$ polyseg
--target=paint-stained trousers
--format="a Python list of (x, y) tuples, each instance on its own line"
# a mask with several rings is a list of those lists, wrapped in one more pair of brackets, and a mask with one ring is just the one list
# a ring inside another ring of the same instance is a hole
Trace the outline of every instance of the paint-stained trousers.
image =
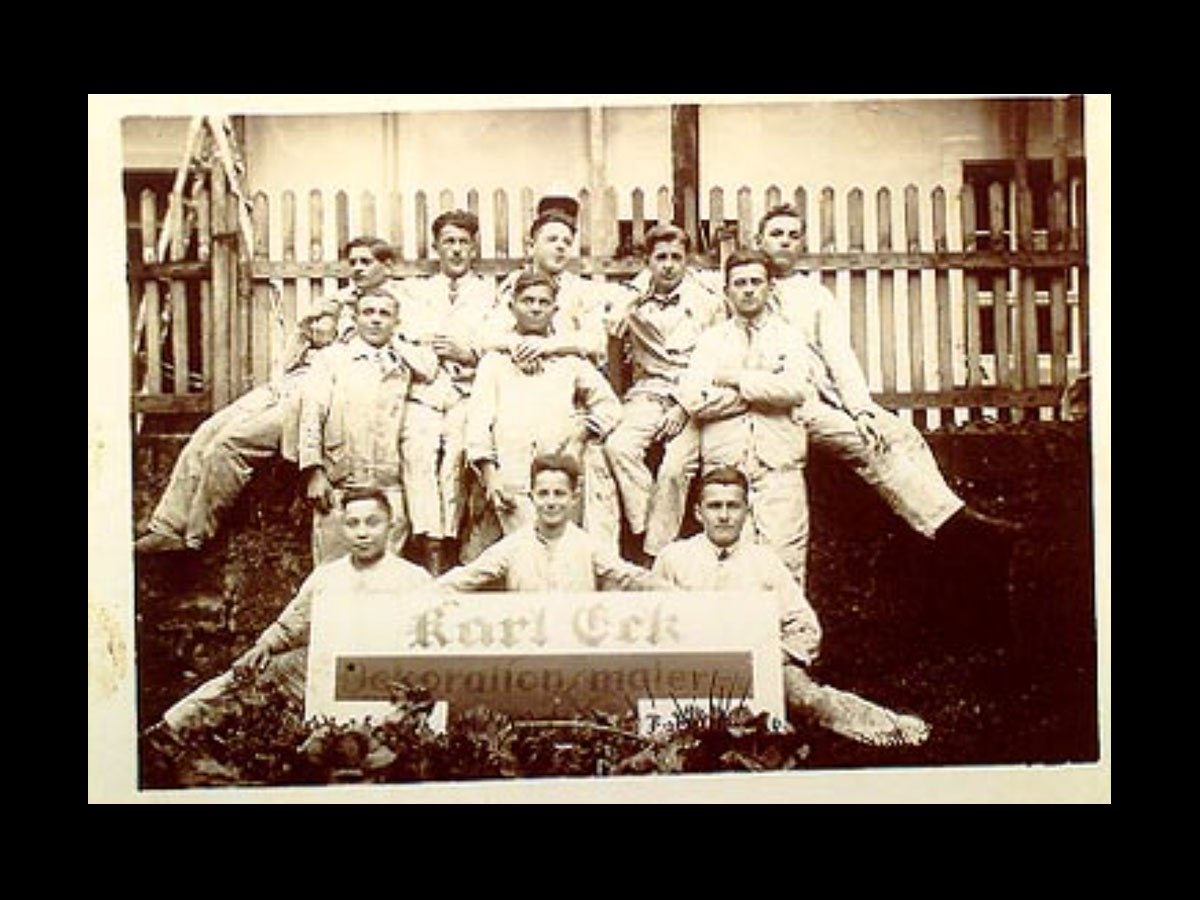
[[(889, 507), (915, 531), (931, 539), (940, 527), (965, 505), (947, 483), (925, 439), (915, 427), (877, 405), (873, 410), (876, 426), (886, 439), (887, 447), (881, 451), (865, 445), (851, 416), (841, 409), (815, 398), (801, 407), (800, 414), (807, 431), (809, 444), (833, 454), (876, 490)], [(653, 485), (646, 514), (644, 548), (653, 556), (678, 536), (686, 514), (686, 500), (691, 481), (699, 470), (699, 441), (696, 426), (690, 423), (668, 447), (663, 466)], [(635, 492), (638, 488), (637, 472), (628, 477), (634, 467), (613, 462), (613, 468), (619, 482), (624, 476)], [(632, 458), (632, 448), (619, 454), (625, 458)]]
[(887, 446), (882, 452), (866, 445), (857, 431), (853, 418), (844, 410), (814, 398), (801, 407), (800, 414), (811, 444), (823, 448), (848, 465), (881, 496), (888, 506), (914, 530), (928, 538), (933, 538), (939, 527), (965, 505), (947, 484), (925, 439), (916, 428), (891, 412), (877, 406), (873, 407), (875, 425), (885, 439)]
[(785, 695), (789, 716), (808, 720), (847, 738), (870, 744), (905, 743), (921, 743), (929, 733), (928, 726), (917, 716), (902, 715), (853, 693), (815, 682), (806, 670), (790, 662), (785, 662), (783, 669)]
[(175, 463), (169, 482), (153, 512), (148, 526), (151, 531), (183, 539), (190, 548), (197, 549), (216, 534), (222, 516), (233, 504), (259, 467), (280, 453), (284, 428), (288, 418), (287, 406), (298, 383), (298, 375), (256, 388), (205, 420), (186, 443)]
[[(170, 707), (162, 716), (163, 721), (176, 733), (199, 729), (218, 729), (239, 713), (242, 705), (238, 700), (239, 680), (232, 668), (209, 680)], [(270, 686), (278, 689), (288, 702), (302, 708), (305, 701), (307, 672), (307, 648), (302, 647), (272, 656), (265, 671), (252, 677), (259, 688)]]
[(412, 533), (433, 538), (457, 538), (462, 520), (466, 492), (465, 425), (468, 403), (465, 398), (444, 411), (410, 400), (407, 405), (401, 436), (402, 479), (405, 490)]
[(647, 463), (647, 454), (654, 442), (655, 436), (668, 409), (667, 403), (649, 395), (634, 395), (623, 403), (621, 421), (607, 439), (604, 447), (609, 466), (618, 488), (626, 519), (633, 535), (645, 535), (644, 546), (647, 552), (656, 555), (677, 537), (683, 520), (690, 483), (697, 470), (699, 458), (699, 431), (690, 421), (680, 433), (666, 443), (657, 473), (652, 473)]

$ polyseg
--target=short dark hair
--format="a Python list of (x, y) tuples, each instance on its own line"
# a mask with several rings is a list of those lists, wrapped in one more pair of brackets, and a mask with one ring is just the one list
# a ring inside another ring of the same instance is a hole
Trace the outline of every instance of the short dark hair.
[(738, 249), (731, 253), (724, 264), (725, 281), (728, 285), (730, 273), (735, 267), (754, 264), (762, 265), (767, 273), (769, 279), (772, 275), (772, 265), (770, 257), (762, 251), (754, 249)]
[(646, 250), (647, 254), (651, 254), (659, 243), (676, 242), (682, 242), (686, 251), (691, 249), (691, 239), (687, 232), (678, 226), (671, 223), (665, 223), (654, 226), (645, 236)]
[(713, 485), (719, 485), (736, 486), (740, 488), (744, 496), (748, 498), (749, 492), (749, 481), (744, 472), (733, 466), (718, 466), (703, 474), (700, 480), (700, 490), (697, 495), (698, 498), (706, 486)]
[(479, 219), (473, 212), (457, 209), (442, 212), (433, 222), (431, 228), (435, 241), (439, 239), (443, 229), (448, 226), (456, 226), (466, 231), (474, 238), (479, 232)]
[(393, 306), (398, 313), (401, 306), (400, 298), (386, 285), (378, 285), (372, 288), (365, 289), (354, 303), (355, 309), (359, 306), (362, 300), (371, 297), (379, 297), (387, 299), (391, 301)]
[(560, 472), (567, 475), (573, 490), (578, 487), (581, 476), (581, 470), (578, 462), (571, 454), (561, 453), (550, 453), (537, 455), (531, 463), (530, 474), (530, 485), (541, 472)]
[(547, 195), (540, 199), (536, 208), (536, 216), (552, 211), (557, 211), (570, 218), (577, 220), (580, 206), (579, 202), (573, 197), (565, 195)]
[(558, 285), (552, 277), (545, 273), (534, 269), (526, 269), (521, 271), (513, 285), (513, 295), (514, 299), (520, 296), (531, 287), (538, 286), (549, 286), (556, 297), (557, 295)]
[(567, 226), (573, 235), (577, 233), (577, 223), (576, 219), (559, 210), (551, 209), (537, 216), (530, 227), (529, 234), (530, 240), (535, 239), (541, 230), (549, 224), (557, 223)]
[(397, 258), (395, 249), (386, 241), (380, 238), (372, 236), (358, 236), (347, 242), (344, 251), (345, 258), (348, 258), (352, 250), (359, 247), (367, 248), (379, 263), (392, 264)]
[(386, 513), (389, 519), (393, 516), (393, 507), (385, 491), (379, 488), (363, 486), (351, 486), (344, 490), (341, 499), (341, 505), (343, 509), (349, 504), (353, 502), (370, 500), (376, 502)]
[(768, 208), (758, 222), (757, 234), (761, 236), (765, 231), (766, 226), (768, 222), (775, 218), (786, 217), (795, 218), (804, 221), (804, 217), (798, 207), (792, 204), (782, 203)]

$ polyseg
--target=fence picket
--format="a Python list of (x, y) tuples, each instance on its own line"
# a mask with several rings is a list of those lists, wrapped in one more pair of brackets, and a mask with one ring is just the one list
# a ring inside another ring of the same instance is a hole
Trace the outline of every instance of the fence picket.
[[(283, 349), (276, 337), (275, 326), (272, 313), (272, 286), (265, 282), (256, 282), (253, 287), (253, 300), (254, 312), (252, 338), (253, 350), (253, 376), (256, 386), (266, 383), (271, 377), (272, 360), (280, 357)], [(270, 235), (268, 199), (260, 191), (253, 199), (252, 216), (253, 238), (253, 260), (258, 261), (269, 261)]]
[[(1019, 389), (1028, 389), (1037, 387), (1039, 383), (1038, 346), (1039, 341), (1036, 298), (1036, 280), (1034, 271), (1020, 267), (1017, 271), (1019, 304), (1018, 311), (1019, 327), (1015, 343), (1017, 351), (1016, 380)], [(1016, 189), (1016, 198), (1018, 249), (1022, 251), (1032, 251), (1034, 242), (1033, 201), (1032, 192), (1027, 180), (1018, 178)], [(1026, 418), (1024, 411), (1017, 411), (1018, 421)]]
[(796, 187), (793, 196), (793, 204), (797, 213), (801, 226), (801, 236), (800, 249), (802, 253), (808, 253), (808, 230), (807, 193), (804, 187)]
[[(925, 355), (922, 271), (909, 269), (907, 279), (909, 358), (910, 380), (910, 390), (917, 392), (925, 390)], [(921, 249), (919, 203), (919, 190), (914, 184), (905, 188), (905, 234), (908, 253), (919, 253)], [(915, 426), (922, 429), (928, 425), (925, 409), (914, 410), (913, 419)]]
[[(1008, 296), (1009, 274), (1007, 269), (995, 274), (992, 282), (995, 385), (1002, 389), (1012, 388), (1009, 355), (1009, 300)], [(989, 237), (992, 251), (1008, 247), (1005, 218), (1007, 190), (1003, 184), (994, 183), (989, 186)], [(1000, 421), (1010, 420), (1011, 416), (1008, 410), (1002, 408), (998, 410)]]
[(635, 255), (642, 256), (646, 251), (646, 241), (645, 192), (640, 188), (634, 188), (631, 198), (632, 234), (632, 250)]
[(619, 250), (618, 200), (616, 188), (609, 186), (603, 190), (602, 218), (603, 226), (602, 239), (600, 243), (600, 255), (606, 259), (616, 256)]
[[(1051, 385), (1060, 392), (1066, 387), (1069, 344), (1069, 323), (1067, 307), (1067, 270), (1051, 271), (1050, 287)], [(1064, 250), (1067, 243), (1067, 216), (1065, 188), (1062, 184), (1056, 184), (1051, 199), (1050, 250)]]
[(658, 189), (657, 196), (657, 225), (672, 224), (674, 216), (674, 211), (670, 188), (663, 186)]
[[(954, 351), (949, 270), (938, 269), (934, 273), (937, 332), (937, 353), (936, 366), (939, 390), (945, 392), (954, 389)], [(932, 197), (933, 207), (932, 217), (933, 247), (935, 253), (944, 254), (949, 251), (946, 191), (939, 185), (934, 189)], [(941, 424), (953, 423), (955, 414), (953, 408), (943, 408), (941, 412)]]
[(425, 192), (418, 190), (415, 195), (414, 201), (415, 209), (415, 222), (416, 258), (420, 261), (428, 260), (429, 253), (429, 226), (430, 222), (427, 196)]
[[(199, 304), (201, 389), (211, 397), (213, 362), (213, 327), (211, 278), (199, 282)], [(212, 254), (212, 226), (210, 198), (205, 178), (195, 179), (192, 194), (192, 205), (196, 213), (197, 253), (198, 260), (211, 264)]]
[(252, 237), (243, 248), (240, 235), (240, 221), (241, 210), (240, 199), (234, 192), (231, 185), (226, 221), (219, 224), (224, 239), (232, 245), (229, 260), (231, 289), (236, 311), (236, 342), (231, 349), (231, 360), (235, 367), (233, 390), (240, 395), (253, 387), (253, 356), (252, 339), (253, 293), (251, 282), (241, 264), (243, 251), (248, 264), (252, 263)]
[[(294, 264), (296, 260), (296, 219), (297, 215), (295, 194), (291, 191), (285, 191), (282, 197), (280, 214), (282, 238), (282, 255), (285, 262)], [(288, 335), (292, 334), (298, 319), (298, 292), (296, 279), (290, 278), (283, 281), (282, 294), (282, 304), (285, 321), (288, 325)]]
[[(144, 281), (139, 320), (139, 324), (135, 326), (135, 334), (142, 334), (145, 351), (145, 370), (143, 380), (144, 392), (154, 394), (160, 393), (162, 388), (161, 331), (161, 301), (159, 284), (153, 276)], [(140, 212), (143, 255), (144, 262), (152, 264), (157, 262), (157, 237), (158, 231), (157, 200), (153, 191), (147, 187), (141, 194)]]
[[(863, 372), (869, 372), (867, 345), (867, 327), (866, 304), (867, 280), (866, 272), (857, 270), (850, 273), (850, 326), (852, 347)], [(847, 196), (848, 234), (848, 248), (851, 253), (863, 253), (865, 248), (864, 201), (863, 190), (854, 187)], [(770, 202), (768, 208), (779, 204)]]
[[(897, 388), (897, 351), (894, 289), (895, 283), (895, 273), (882, 270), (879, 274), (878, 291), (879, 323), (881, 347), (881, 371), (883, 390), (887, 392), (895, 392)], [(880, 253), (890, 253), (893, 249), (893, 226), (891, 192), (886, 186), (877, 192), (877, 245)]]
[(493, 194), (494, 236), (494, 252), (497, 258), (505, 260), (509, 259), (509, 210), (507, 193), (502, 189), (496, 189)]
[(593, 213), (591, 192), (585, 188), (580, 191), (578, 199), (579, 203), (578, 218), (578, 243), (585, 270), (590, 272), (592, 257)]
[[(834, 253), (837, 249), (835, 213), (835, 194), (832, 187), (825, 187), (821, 192), (819, 204), (820, 249), (822, 253)], [(820, 274), (821, 283), (829, 290), (836, 293), (837, 283), (837, 275), (835, 270), (825, 269)]]
[(710, 189), (709, 204), (710, 238), (713, 243), (714, 258), (719, 266), (723, 265), (724, 261), (733, 249), (734, 239), (725, 218), (725, 209), (724, 190), (718, 186)]
[[(360, 224), (358, 234), (379, 236), (376, 199), (373, 193), (369, 191), (363, 191), (360, 198)], [(339, 254), (343, 253), (347, 242), (339, 240), (337, 248)]]
[(753, 241), (753, 217), (752, 198), (750, 188), (743, 186), (737, 191), (738, 241), (738, 247), (742, 249), (750, 247)]
[(225, 231), (228, 218), (228, 186), (223, 175), (214, 172), (211, 186), (212, 192), (211, 203), (214, 234), (212, 262), (213, 340), (213, 404), (215, 408), (223, 408), (234, 399), (233, 389), (232, 324), (233, 312), (231, 268), (231, 251), (228, 241), (217, 233)]
[(521, 229), (520, 240), (523, 246), (529, 235), (535, 215), (535, 197), (532, 188), (523, 188), (521, 192)]
[[(348, 193), (344, 191), (336, 191), (335, 196), (334, 229), (334, 245), (336, 254), (340, 254), (351, 238), (350, 206)], [(354, 235), (374, 235), (373, 231), (357, 230)]]
[(387, 238), (393, 249), (397, 260), (402, 261), (405, 257), (404, 196), (398, 191), (394, 191), (388, 197), (387, 201), (389, 222)]
[[(173, 391), (176, 395), (189, 393), (189, 335), (187, 283), (178, 278), (172, 278), (170, 282), (170, 325), (173, 373)], [(167, 225), (170, 230), (170, 262), (181, 262), (187, 258), (187, 239), (183, 203), (171, 204)]]
[[(967, 366), (966, 381), (968, 389), (976, 389), (982, 385), (982, 348), (979, 297), (979, 278), (973, 271), (964, 271), (963, 286)], [(961, 205), (960, 212), (962, 223), (963, 251), (971, 255), (977, 251), (977, 214), (974, 188), (965, 184), (961, 191)], [(968, 418), (972, 421), (981, 421), (983, 411), (976, 406), (968, 410)]]

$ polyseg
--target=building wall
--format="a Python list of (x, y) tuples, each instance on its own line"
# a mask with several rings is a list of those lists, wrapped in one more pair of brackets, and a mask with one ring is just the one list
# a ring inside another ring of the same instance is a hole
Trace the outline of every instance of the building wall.
[[(672, 184), (669, 106), (630, 106), (352, 113), (344, 115), (256, 115), (245, 117), (245, 145), (251, 190), (265, 192), (275, 201), (287, 190), (295, 192), (300, 213), (299, 246), (308, 246), (304, 228), (310, 191), (321, 190), (326, 201), (327, 252), (333, 253), (333, 194), (346, 191), (353, 230), (364, 190), (382, 198), (399, 191), (410, 223), (415, 192), (423, 189), (434, 213), (442, 191), (450, 190), (457, 205), (466, 205), (468, 189), (478, 191), (486, 254), (493, 247), (493, 192), (502, 188), (510, 197), (510, 251), (519, 250), (520, 190), (573, 193), (592, 185), (616, 188), (620, 216), (632, 215), (631, 193), (638, 186), (646, 192), (646, 210), (653, 217), (657, 189)], [(735, 215), (737, 189), (751, 187), (755, 215), (761, 212), (767, 187), (778, 186), (788, 198), (797, 186), (805, 187), (816, 221), (816, 198), (825, 186), (835, 189), (840, 231), (845, 227), (844, 196), (854, 186), (866, 191), (867, 236), (875, 235), (874, 194), (883, 185), (894, 191), (893, 208), (900, 211), (903, 187), (915, 183), (925, 198), (939, 184), (954, 198), (961, 183), (961, 161), (1011, 157), (1014, 153), (1011, 107), (995, 99), (910, 99), (906, 100), (708, 103), (700, 108), (701, 215), (708, 217), (710, 188), (723, 188), (727, 218)], [(174, 168), (182, 152), (187, 124), (186, 118), (130, 118), (123, 122), (126, 166), (136, 168)], [(1051, 102), (1035, 102), (1030, 117), (1030, 156), (1052, 154)], [(1069, 153), (1083, 155), (1081, 122), (1070, 122)], [(378, 231), (387, 230), (388, 215), (379, 200)], [(407, 251), (415, 251), (415, 237), (409, 223), (404, 236)], [(278, 243), (280, 228), (271, 229)]]
[[(466, 206), (468, 190), (478, 191), (485, 254), (491, 249), (494, 231), (494, 192), (504, 190), (509, 198), (511, 251), (519, 250), (519, 198), (523, 187), (540, 194), (556, 192), (577, 193), (599, 175), (627, 194), (638, 185), (670, 183), (669, 115), (665, 107), (657, 109), (615, 109), (593, 114), (585, 108), (391, 113), (339, 116), (267, 116), (246, 119), (246, 144), (251, 187), (274, 198), (291, 189), (301, 203), (314, 188), (331, 198), (336, 190), (346, 190), (353, 224), (363, 191), (371, 191), (378, 199), (399, 191), (410, 223), (416, 191), (424, 191), (432, 210), (437, 209), (442, 191), (451, 191), (456, 205)], [(406, 250), (413, 253), (416, 243), (410, 225), (403, 237)], [(379, 229), (386, 229), (387, 218), (380, 210)], [(598, 129), (599, 143), (593, 141), (593, 128)]]

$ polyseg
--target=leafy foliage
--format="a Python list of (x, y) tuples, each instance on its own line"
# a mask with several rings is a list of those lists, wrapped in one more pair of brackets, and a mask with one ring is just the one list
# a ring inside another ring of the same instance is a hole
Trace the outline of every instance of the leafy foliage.
[(144, 752), (153, 759), (154, 787), (418, 782), (513, 778), (563, 777), (778, 770), (797, 768), (808, 756), (808, 743), (791, 727), (772, 725), (767, 714), (756, 715), (743, 706), (712, 705), (709, 709), (678, 708), (667, 725), (649, 734), (638, 733), (636, 716), (598, 713), (577, 720), (521, 721), (481, 706), (452, 713), (443, 731), (432, 728), (433, 701), (425, 691), (396, 685), (391, 712), (382, 720), (345, 723), (328, 720), (303, 722), (273, 688), (247, 683), (239, 689), (229, 721), (235, 726), (191, 731), (182, 747), (150, 747)]

